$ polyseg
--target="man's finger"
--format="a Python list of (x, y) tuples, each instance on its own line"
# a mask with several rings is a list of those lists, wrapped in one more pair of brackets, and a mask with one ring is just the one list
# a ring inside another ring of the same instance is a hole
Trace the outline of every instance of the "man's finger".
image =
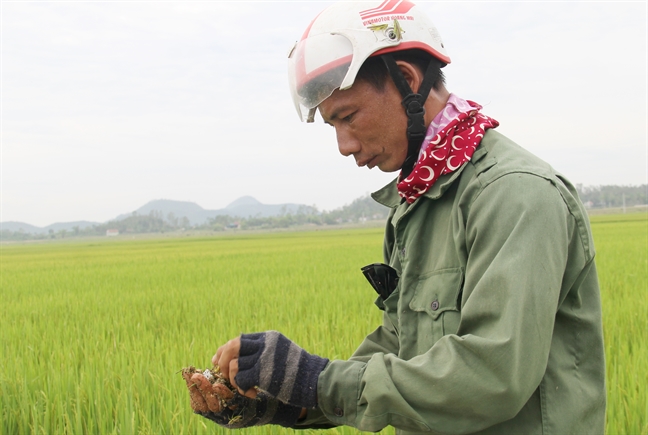
[(237, 359), (239, 354), (240, 348), (240, 338), (238, 337), (229, 341), (225, 345), (218, 349), (217, 353), (213, 359), (212, 358), (212, 363), (219, 366), (221, 372), (225, 378), (231, 381), (230, 372), (231, 374), (230, 364), (232, 360)]
[(218, 362), (221, 356), (223, 351), (224, 351), (225, 345), (218, 347), (217, 353), (212, 357), (212, 363), (214, 366), (218, 365)]
[(245, 396), (254, 399), (257, 397), (258, 391), (256, 388), (251, 388), (243, 394)]
[(244, 392), (236, 383), (235, 378), (238, 371), (238, 359), (233, 359), (230, 364), (230, 384), (238, 390), (240, 394), (250, 398), (256, 398), (257, 394), (256, 388), (252, 388)]
[(232, 360), (229, 365), (229, 380), (233, 387), (234, 387), (239, 390), (240, 393), (243, 394), (243, 392), (238, 386), (235, 379), (236, 375), (238, 372), (238, 358)]

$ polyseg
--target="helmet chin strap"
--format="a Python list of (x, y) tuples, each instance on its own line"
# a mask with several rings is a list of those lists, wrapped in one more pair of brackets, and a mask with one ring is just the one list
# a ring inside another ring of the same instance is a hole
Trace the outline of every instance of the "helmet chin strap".
[(408, 120), (407, 134), (408, 144), (408, 149), (407, 156), (402, 167), (402, 175), (403, 179), (408, 177), (412, 171), (417, 160), (421, 145), (425, 137), (427, 126), (425, 123), (425, 110), (424, 105), (428, 95), (432, 87), (435, 76), (434, 71), (433, 62), (430, 62), (417, 93), (413, 92), (393, 57), (390, 53), (381, 56), (393, 81), (403, 98), (401, 102), (405, 110)]

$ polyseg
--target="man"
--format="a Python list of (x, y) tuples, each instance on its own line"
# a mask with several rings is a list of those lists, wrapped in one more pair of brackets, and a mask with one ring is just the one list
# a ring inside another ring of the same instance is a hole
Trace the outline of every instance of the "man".
[[(299, 428), (344, 425), (375, 432), (391, 424), (400, 433), (588, 433), (603, 433), (605, 410), (604, 360), (599, 290), (594, 260), (594, 250), (587, 216), (572, 185), (549, 166), (494, 130), (499, 123), (480, 112), (481, 106), (446, 91), (441, 68), (450, 62), (438, 32), (423, 14), (410, 1), (385, 0), (382, 4), (341, 2), (320, 13), (290, 54), (290, 86), (299, 115), (312, 123), (316, 109), (336, 131), (340, 153), (354, 157), (358, 165), (398, 173), (399, 177), (372, 197), (392, 209), (386, 226), (383, 263), (362, 269), (380, 295), (375, 304), (384, 311), (383, 324), (367, 337), (347, 362), (311, 355), (276, 331), (241, 335), (219, 348), (213, 360), (241, 394), (222, 411), (219, 406), (202, 415), (230, 428), (272, 423)], [(210, 391), (193, 389), (190, 394), (198, 401), (209, 396)]]

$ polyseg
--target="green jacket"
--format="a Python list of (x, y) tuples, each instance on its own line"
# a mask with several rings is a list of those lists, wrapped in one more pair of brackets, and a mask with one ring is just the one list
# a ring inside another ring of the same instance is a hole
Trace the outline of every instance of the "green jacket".
[(348, 361), (333, 360), (318, 377), (318, 409), (310, 412), (303, 426), (348, 425), (367, 431), (377, 431), (391, 424), (399, 433), (494, 434), (603, 434), (605, 414), (605, 372), (599, 288), (594, 260), (594, 250), (588, 219), (572, 185), (548, 165), (494, 130), (489, 130), (470, 161), (457, 171), (441, 177), (426, 194), (410, 205), (400, 202), (394, 182), (374, 194), (374, 199), (392, 209), (387, 223), (384, 247), (385, 261), (399, 272), (399, 285), (389, 299), (375, 301), (384, 312), (382, 325), (368, 336)]

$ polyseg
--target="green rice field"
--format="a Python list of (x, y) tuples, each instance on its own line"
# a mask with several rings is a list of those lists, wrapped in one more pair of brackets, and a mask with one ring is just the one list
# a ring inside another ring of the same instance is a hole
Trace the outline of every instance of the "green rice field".
[[(382, 260), (382, 228), (321, 231), (134, 239), (82, 239), (53, 243), (5, 244), (0, 247), (0, 416), (0, 434), (202, 434), (231, 433), (192, 413), (185, 385), (177, 371), (186, 365), (207, 366), (219, 345), (242, 332), (277, 329), (311, 352), (333, 359), (349, 357), (362, 338), (381, 322), (381, 313), (372, 303), (376, 296), (360, 272), (360, 266)], [(648, 434), (648, 216), (644, 213), (592, 217), (603, 303), (608, 385), (607, 434)], [(270, 426), (242, 430), (245, 434), (290, 433), (294, 431)], [(336, 428), (328, 434), (354, 434), (358, 431), (350, 428)]]

